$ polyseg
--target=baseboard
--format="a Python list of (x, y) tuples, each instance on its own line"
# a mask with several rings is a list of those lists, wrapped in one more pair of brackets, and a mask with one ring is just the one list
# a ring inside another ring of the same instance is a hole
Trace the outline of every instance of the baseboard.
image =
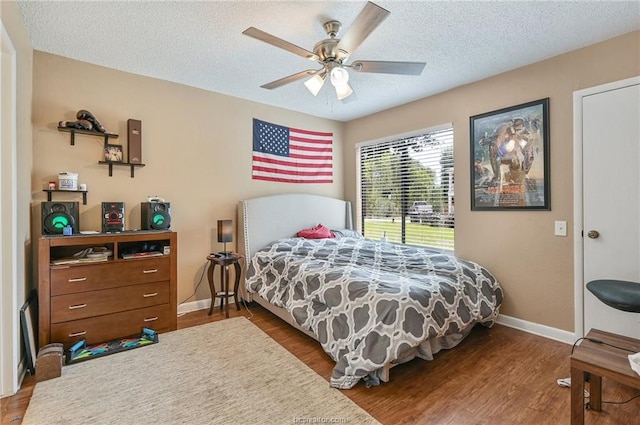
[[(211, 304), (211, 299), (209, 298), (207, 299), (199, 300), (187, 303), (180, 304), (178, 307), (178, 316), (181, 316), (187, 313), (207, 309), (209, 309)], [(221, 300), (217, 299), (214, 307), (220, 307)], [(229, 304), (235, 304), (235, 300), (233, 298), (229, 298)]]
[(573, 345), (576, 339), (574, 333), (527, 321), (500, 314), (496, 322), (499, 324), (523, 331), (529, 333), (568, 344)]

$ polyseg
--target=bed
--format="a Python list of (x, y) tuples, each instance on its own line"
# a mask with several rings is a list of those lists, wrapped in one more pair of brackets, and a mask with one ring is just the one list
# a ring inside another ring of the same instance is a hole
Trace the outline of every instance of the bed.
[[(503, 296), (501, 287), (493, 275), (481, 265), (435, 250), (366, 239), (353, 230), (351, 203), (347, 201), (310, 194), (285, 194), (242, 200), (238, 206), (239, 236), (239, 251), (245, 256), (247, 263), (243, 289), (245, 298), (258, 303), (295, 327), (317, 340), (336, 363), (330, 382), (336, 388), (349, 389), (362, 379), (370, 386), (389, 380), (389, 368), (417, 357), (431, 361), (438, 351), (455, 347), (466, 337), (476, 324), (492, 327), (498, 315)], [(298, 231), (321, 224), (332, 231), (336, 237), (312, 239), (294, 237)]]

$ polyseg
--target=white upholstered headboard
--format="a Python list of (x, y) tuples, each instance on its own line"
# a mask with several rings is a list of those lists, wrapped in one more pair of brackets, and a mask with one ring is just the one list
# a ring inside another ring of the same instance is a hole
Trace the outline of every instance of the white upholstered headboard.
[(240, 201), (238, 207), (238, 250), (248, 262), (256, 251), (278, 239), (293, 237), (299, 230), (312, 227), (321, 223), (331, 229), (353, 229), (351, 202), (328, 197), (306, 194), (282, 194), (256, 198)]

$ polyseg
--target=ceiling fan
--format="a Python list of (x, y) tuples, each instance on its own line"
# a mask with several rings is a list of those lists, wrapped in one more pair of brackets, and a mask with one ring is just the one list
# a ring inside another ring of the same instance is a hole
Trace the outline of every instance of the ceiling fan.
[(353, 89), (348, 85), (349, 75), (347, 68), (357, 72), (411, 75), (420, 75), (427, 63), (421, 62), (366, 61), (357, 60), (347, 64), (347, 60), (360, 45), (391, 12), (371, 2), (368, 2), (341, 39), (336, 38), (341, 28), (342, 23), (336, 20), (331, 20), (324, 23), (323, 27), (329, 38), (316, 43), (312, 52), (251, 26), (242, 32), (244, 34), (313, 61), (318, 62), (322, 67), (318, 69), (308, 69), (260, 86), (267, 89), (274, 89), (311, 76), (304, 84), (311, 93), (316, 97), (328, 76), (336, 91), (337, 98), (345, 102), (347, 98), (353, 94)]

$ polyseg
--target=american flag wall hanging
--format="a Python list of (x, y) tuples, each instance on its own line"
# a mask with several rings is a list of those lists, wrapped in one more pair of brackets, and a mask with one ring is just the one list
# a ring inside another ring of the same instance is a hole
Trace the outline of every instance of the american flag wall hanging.
[(253, 123), (253, 148), (252, 175), (253, 179), (281, 182), (296, 183), (332, 183), (332, 145), (333, 133), (312, 131), (286, 127), (262, 121), (254, 118)]

